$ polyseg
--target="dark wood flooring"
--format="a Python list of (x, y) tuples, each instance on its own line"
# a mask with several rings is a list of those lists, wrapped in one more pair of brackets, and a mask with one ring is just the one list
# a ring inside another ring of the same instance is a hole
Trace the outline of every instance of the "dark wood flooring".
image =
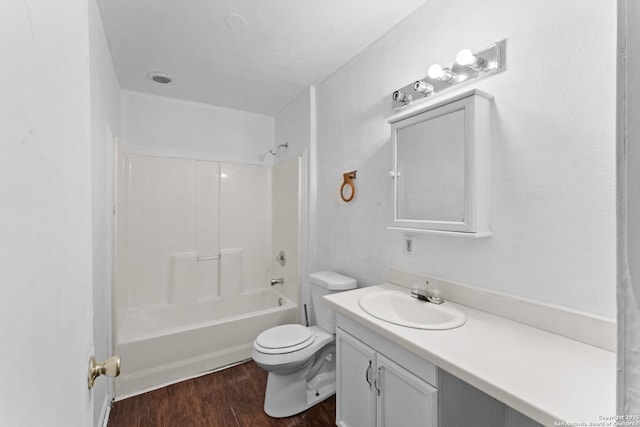
[(107, 427), (263, 427), (324, 427), (335, 426), (335, 396), (330, 398), (302, 413), (288, 418), (276, 419), (267, 416), (263, 410), (267, 373), (257, 366), (253, 360), (233, 367), (197, 378), (185, 381), (116, 402), (111, 409)]

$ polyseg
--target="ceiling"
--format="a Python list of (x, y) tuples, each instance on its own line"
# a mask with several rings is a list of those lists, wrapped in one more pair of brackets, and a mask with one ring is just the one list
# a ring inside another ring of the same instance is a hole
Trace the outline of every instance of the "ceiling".
[[(274, 116), (306, 88), (322, 81), (425, 2), (424, 0), (122, 0), (98, 0), (104, 27), (121, 86), (127, 89)], [(172, 82), (168, 84), (155, 83), (147, 76), (151, 72), (162, 72), (171, 76)]]

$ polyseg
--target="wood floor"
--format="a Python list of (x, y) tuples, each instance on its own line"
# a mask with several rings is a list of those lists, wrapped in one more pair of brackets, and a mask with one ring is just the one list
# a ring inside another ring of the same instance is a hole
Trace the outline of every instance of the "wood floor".
[(116, 402), (111, 409), (108, 427), (244, 427), (324, 427), (335, 426), (335, 395), (305, 412), (292, 417), (277, 419), (271, 418), (263, 412), (263, 402), (267, 373), (258, 367), (252, 360), (231, 368), (179, 383)]

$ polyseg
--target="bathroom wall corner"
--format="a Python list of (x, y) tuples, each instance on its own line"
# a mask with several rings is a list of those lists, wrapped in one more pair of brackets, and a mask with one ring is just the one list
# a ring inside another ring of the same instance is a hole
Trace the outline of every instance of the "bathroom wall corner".
[[(315, 213), (315, 164), (316, 160), (315, 145), (316, 136), (315, 97), (315, 87), (311, 86), (303, 92), (275, 116), (275, 144), (289, 142), (289, 147), (286, 151), (286, 156), (300, 156), (299, 205), (299, 275), (298, 282), (300, 287), (298, 299), (300, 323), (304, 323), (305, 316), (304, 309), (304, 304), (310, 305), (308, 289), (308, 276), (314, 263), (313, 240)], [(276, 163), (282, 160), (276, 159)]]

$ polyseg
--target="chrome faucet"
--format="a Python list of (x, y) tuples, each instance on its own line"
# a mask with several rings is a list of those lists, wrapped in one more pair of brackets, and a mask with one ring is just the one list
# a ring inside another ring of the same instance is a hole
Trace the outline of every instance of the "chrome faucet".
[(431, 293), (428, 288), (429, 282), (425, 280), (425, 286), (418, 285), (411, 290), (411, 296), (419, 300), (436, 304), (441, 304), (444, 302), (444, 298), (441, 295), (439, 289), (434, 289)]
[(271, 279), (270, 283), (272, 287), (273, 286), (277, 284), (284, 284), (284, 280), (283, 278), (279, 278), (277, 279)]

